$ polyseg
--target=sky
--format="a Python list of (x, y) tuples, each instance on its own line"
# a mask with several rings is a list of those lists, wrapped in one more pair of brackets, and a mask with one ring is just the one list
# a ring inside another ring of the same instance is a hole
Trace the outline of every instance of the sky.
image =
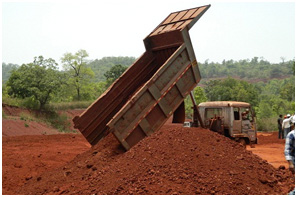
[(295, 58), (295, 1), (283, 2), (259, 2), (255, 1), (241, 2), (178, 0), (144, 0), (140, 1), (132, 0), (104, 0), (92, 1), (85, 0), (83, 1), (48, 1), (28, 2), (22, 1), (18, 2), (2, 1), (2, 62), (20, 64), (33, 62), (34, 57), (41, 55), (47, 58), (53, 58), (59, 63), (62, 56), (67, 52), (74, 53), (81, 49), (85, 49), (89, 54), (89, 60), (100, 59), (107, 56), (132, 56), (137, 58), (146, 51), (142, 40), (172, 12), (211, 4), (210, 8), (190, 30), (190, 34), (197, 61), (221, 62), (225, 60), (232, 60), (251, 59), (257, 56), (273, 63), (280, 63), (282, 56), (287, 61)]

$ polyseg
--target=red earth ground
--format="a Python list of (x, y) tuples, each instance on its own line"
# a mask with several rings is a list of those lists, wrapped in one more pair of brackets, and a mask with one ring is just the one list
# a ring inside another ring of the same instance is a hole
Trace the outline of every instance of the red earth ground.
[[(293, 177), (287, 169), (277, 169), (282, 165), (288, 167), (283, 154), (284, 140), (278, 140), (276, 132), (259, 134), (259, 144), (254, 148), (246, 147), (248, 151), (242, 150), (238, 144), (224, 137), (210, 131), (193, 128), (184, 128), (180, 125), (167, 124), (159, 131), (147, 138), (125, 153), (111, 134), (95, 146), (91, 147), (81, 134), (63, 134), (45, 135), (43, 126), (38, 125), (26, 127), (15, 112), (11, 112), (8, 119), (2, 119), (2, 194), (285, 194), (294, 187)], [(82, 110), (68, 111), (69, 116), (80, 114)], [(8, 111), (19, 110), (4, 107), (2, 111)], [(250, 151), (262, 158), (252, 155)], [(213, 160), (219, 157), (221, 159), (217, 161)], [(47, 129), (58, 132), (51, 128)]]

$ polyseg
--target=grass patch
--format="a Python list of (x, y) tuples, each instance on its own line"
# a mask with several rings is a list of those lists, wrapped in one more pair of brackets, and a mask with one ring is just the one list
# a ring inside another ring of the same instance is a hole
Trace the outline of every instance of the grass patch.
[(72, 132), (70, 128), (71, 124), (70, 125), (70, 121), (68, 117), (65, 113), (60, 114), (56, 112), (52, 112), (47, 116), (46, 121), (48, 124), (62, 132)]
[[(19, 99), (17, 98), (3, 97), (1, 102), (12, 106), (29, 109), (33, 109), (32, 113), (28, 114), (29, 113), (21, 113), (20, 116), (20, 120), (42, 122), (60, 131), (60, 132), (73, 133), (78, 131), (70, 129), (71, 125), (70, 118), (64, 113), (59, 113), (56, 111), (61, 111), (71, 109), (84, 109), (88, 107), (89, 105), (93, 103), (93, 101), (85, 101), (69, 102), (57, 103), (53, 103), (46, 105), (46, 108), (42, 111), (38, 111), (36, 106), (35, 103), (32, 104), (31, 100), (27, 99), (28, 100)], [(3, 110), (2, 111), (2, 118), (7, 118), (7, 117)], [(30, 125), (25, 125), (26, 128)]]
[(36, 121), (34, 117), (35, 116), (30, 115), (32, 114), (25, 113), (21, 113), (20, 116), (20, 120), (28, 121), (26, 120), (31, 121), (35, 120)]
[[(61, 132), (69, 133), (72, 132), (71, 127), (70, 118), (64, 113), (59, 113), (55, 111), (44, 111), (40, 112), (36, 111), (36, 112), (34, 115), (33, 121), (42, 122), (48, 125), (49, 126), (54, 128)], [(26, 120), (26, 118), (23, 119)]]
[(48, 108), (53, 110), (56, 111), (60, 110), (75, 109), (84, 109), (88, 107), (94, 102), (92, 101), (78, 101), (74, 102), (68, 102), (56, 103), (52, 103), (48, 105)]

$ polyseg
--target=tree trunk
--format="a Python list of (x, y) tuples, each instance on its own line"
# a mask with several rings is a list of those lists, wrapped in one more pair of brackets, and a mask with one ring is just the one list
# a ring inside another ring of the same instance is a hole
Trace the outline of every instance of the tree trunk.
[(77, 88), (77, 98), (79, 102), (80, 100), (80, 88)]

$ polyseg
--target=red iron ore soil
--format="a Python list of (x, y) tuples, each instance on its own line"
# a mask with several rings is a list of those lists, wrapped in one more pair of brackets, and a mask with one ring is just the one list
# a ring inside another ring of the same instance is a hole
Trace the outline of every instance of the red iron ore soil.
[(278, 139), (278, 131), (276, 132), (258, 132), (257, 134), (258, 140), (258, 144), (254, 147), (256, 148), (250, 148), (250, 146), (247, 146), (247, 150), (249, 150), (263, 159), (266, 160), (272, 165), (276, 168), (279, 168), (280, 166), (284, 166), (287, 168), (289, 167), (288, 163), (285, 158), (284, 155), (284, 151), (285, 139)]
[(2, 136), (13, 136), (32, 135), (46, 135), (59, 134), (59, 133), (56, 129), (50, 128), (45, 124), (40, 122), (28, 121), (17, 119), (2, 119)]
[(57, 169), (48, 171), (40, 175), (34, 175), (14, 194), (83, 194), (87, 195), (94, 194), (139, 194), (143, 195), (156, 194), (217, 194), (221, 195), (226, 194), (256, 194), (260, 195), (267, 194), (287, 194), (294, 186), (294, 176), (286, 169), (276, 169), (266, 161), (246, 150), (239, 144), (219, 134), (200, 128), (184, 128), (180, 125), (166, 124), (159, 131), (144, 139), (126, 153), (111, 133), (96, 145), (85, 152), (75, 157), (72, 161)]
[(78, 134), (69, 134), (47, 135), (42, 135), (38, 135), (18, 136), (2, 137), (2, 195), (12, 195), (16, 193), (19, 187), (23, 186), (27, 181), (46, 171), (55, 169), (59, 166), (61, 166), (70, 161), (79, 153), (89, 150), (90, 146), (83, 136)]

